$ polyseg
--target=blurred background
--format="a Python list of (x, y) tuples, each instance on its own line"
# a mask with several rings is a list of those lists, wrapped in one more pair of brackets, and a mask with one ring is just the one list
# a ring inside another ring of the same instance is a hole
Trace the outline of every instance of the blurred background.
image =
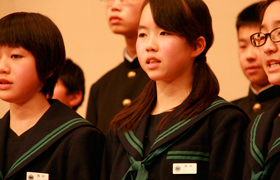
[[(67, 57), (70, 58), (83, 69), (86, 83), (85, 99), (82, 105), (77, 111), (84, 118), (88, 101), (89, 91), (92, 84), (108, 71), (123, 61), (123, 51), (125, 47), (123, 36), (113, 34), (109, 28), (106, 17), (106, 5), (99, 0), (6, 0), (0, 0), (0, 18), (13, 12), (23, 11), (32, 12), (37, 12), (45, 15), (52, 19), (60, 30), (63, 36), (66, 48)], [(218, 78), (220, 85), (220, 96), (230, 101), (246, 95), (248, 92), (249, 82), (243, 74), (238, 61), (237, 40), (237, 32), (235, 26), (236, 18), (239, 12), (247, 6), (258, 1), (254, 0), (204, 0), (208, 6), (212, 16), (214, 33), (215, 37), (213, 46), (210, 49), (207, 56), (208, 63)], [(9, 104), (0, 99), (0, 118), (6, 113), (9, 108)]]

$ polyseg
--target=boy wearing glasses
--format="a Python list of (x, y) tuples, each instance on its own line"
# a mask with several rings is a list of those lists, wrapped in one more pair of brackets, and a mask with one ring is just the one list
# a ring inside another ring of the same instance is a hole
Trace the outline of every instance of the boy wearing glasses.
[(96, 126), (106, 134), (110, 122), (119, 111), (130, 104), (142, 91), (149, 79), (145, 72), (140, 67), (136, 54), (136, 45), (138, 26), (141, 13), (141, 10), (144, 0), (101, 0), (107, 3), (106, 9), (109, 26), (113, 33), (123, 35), (125, 39), (126, 45), (124, 52), (124, 61), (107, 73), (96, 82), (91, 87), (87, 110), (86, 119)]
[(272, 107), (274, 103), (280, 99), (280, 86), (276, 85), (274, 86), (269, 83), (268, 78), (263, 68), (259, 54), (259, 48), (255, 47), (251, 44), (250, 36), (255, 32), (259, 32), (260, 26), (258, 8), (259, 3), (255, 3), (245, 8), (238, 16), (236, 24), (238, 35), (239, 55), (239, 59), (242, 70), (245, 75), (251, 83), (248, 96), (238, 99), (233, 101), (233, 103), (241, 108), (246, 112), (250, 119), (250, 120), (254, 120), (258, 115)]

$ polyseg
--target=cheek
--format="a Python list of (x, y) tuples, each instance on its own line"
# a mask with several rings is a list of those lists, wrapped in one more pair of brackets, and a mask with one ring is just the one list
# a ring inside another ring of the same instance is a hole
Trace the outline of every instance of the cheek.
[(137, 56), (140, 64), (143, 69), (143, 65), (145, 64), (145, 51), (144, 44), (137, 40), (136, 45)]
[(263, 48), (260, 48), (259, 55), (260, 60), (262, 65), (265, 66), (265, 54)]
[(67, 90), (64, 86), (59, 83), (58, 82), (55, 86), (53, 94), (53, 99), (55, 96), (57, 100), (59, 98), (57, 97), (61, 97), (65, 95), (66, 95)]

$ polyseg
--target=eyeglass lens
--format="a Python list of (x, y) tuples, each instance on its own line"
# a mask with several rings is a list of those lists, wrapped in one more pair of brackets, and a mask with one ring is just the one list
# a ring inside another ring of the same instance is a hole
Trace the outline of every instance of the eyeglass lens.
[(252, 44), (257, 47), (261, 46), (265, 44), (268, 36), (270, 37), (273, 42), (279, 42), (280, 40), (280, 28), (277, 28), (271, 31), (271, 32), (266, 34), (262, 33), (256, 33), (254, 34), (250, 37), (251, 39)]

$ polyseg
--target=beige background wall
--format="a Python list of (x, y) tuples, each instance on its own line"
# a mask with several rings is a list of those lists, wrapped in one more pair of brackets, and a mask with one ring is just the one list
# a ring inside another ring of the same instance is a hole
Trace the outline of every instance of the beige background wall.
[[(77, 112), (85, 116), (90, 86), (106, 72), (120, 63), (123, 59), (122, 54), (125, 44), (122, 36), (112, 34), (109, 28), (106, 20), (105, 5), (99, 0), (0, 0), (0, 18), (12, 12), (21, 11), (38, 12), (48, 16), (54, 21), (61, 31), (65, 42), (67, 56), (73, 59), (84, 71), (86, 82), (86, 93), (84, 102)], [(214, 43), (207, 56), (209, 64), (218, 78), (221, 88), (220, 95), (229, 101), (246, 95), (248, 91), (249, 83), (241, 71), (238, 60), (237, 47), (237, 39), (235, 27), (236, 17), (240, 10), (252, 3), (257, 1), (253, 0), (204, 0), (209, 8), (212, 15), (215, 38)], [(2, 117), (9, 108), (8, 104), (0, 100), (0, 117)]]

